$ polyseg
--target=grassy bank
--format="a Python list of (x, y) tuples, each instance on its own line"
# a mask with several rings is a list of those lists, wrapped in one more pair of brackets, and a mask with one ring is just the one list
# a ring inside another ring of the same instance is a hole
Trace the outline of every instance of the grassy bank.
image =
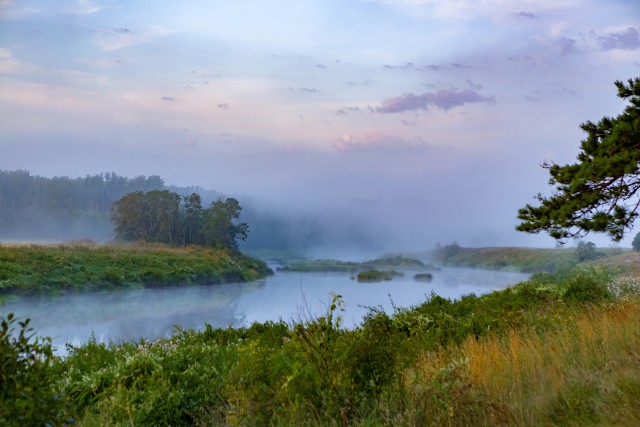
[(499, 247), (479, 248), (467, 248), (454, 245), (449, 245), (428, 254), (429, 257), (446, 266), (516, 271), (528, 273), (545, 272), (569, 271), (577, 264), (620, 255), (630, 251), (617, 248), (596, 249), (581, 252), (575, 248), (546, 248)]
[[(433, 295), (413, 308), (397, 308), (391, 315), (373, 309), (358, 328), (345, 331), (340, 324), (341, 300), (335, 296), (325, 316), (295, 325), (269, 322), (236, 329), (179, 330), (171, 339), (106, 345), (91, 341), (79, 347), (70, 347), (67, 359), (59, 359), (40, 350), (36, 362), (25, 365), (38, 387), (20, 390), (5, 387), (5, 394), (24, 400), (37, 393), (38, 414), (46, 414), (59, 424), (73, 416), (76, 425), (455, 425), (638, 425), (640, 409), (636, 403), (640, 395), (640, 328), (640, 279), (601, 268), (580, 268), (567, 275), (537, 274), (527, 283), (481, 296), (469, 295), (453, 301)], [(4, 399), (0, 421), (8, 419), (11, 400)], [(12, 367), (4, 377), (20, 370)]]
[(159, 287), (172, 285), (209, 284), (254, 280), (270, 273), (265, 263), (228, 250), (198, 247), (194, 246), (179, 248), (161, 245), (141, 244), (112, 244), (106, 245), (84, 244), (61, 244), (57, 245), (0, 245), (0, 294), (79, 291), (141, 287)]
[(300, 259), (287, 261), (285, 266), (280, 269), (284, 271), (311, 272), (347, 272), (354, 273), (359, 271), (372, 270), (424, 270), (433, 269), (433, 266), (425, 264), (419, 260), (400, 256), (392, 256), (361, 262), (347, 261), (343, 261), (331, 259)]

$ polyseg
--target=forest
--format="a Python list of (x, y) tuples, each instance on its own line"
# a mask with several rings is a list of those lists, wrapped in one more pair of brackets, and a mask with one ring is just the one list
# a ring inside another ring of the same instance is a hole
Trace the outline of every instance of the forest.
[(164, 181), (158, 176), (127, 178), (111, 172), (80, 178), (58, 177), (48, 178), (31, 175), (29, 171), (22, 170), (8, 171), (0, 170), (0, 240), (51, 240), (89, 238), (102, 241), (111, 239), (113, 234), (109, 214), (112, 203), (132, 191), (147, 191), (165, 188)]
[[(196, 193), (201, 196), (203, 207), (223, 197), (221, 192), (193, 186), (181, 187), (166, 184), (161, 176), (155, 175), (130, 178), (111, 172), (75, 178), (64, 176), (50, 178), (31, 174), (25, 170), (0, 170), (0, 241), (48, 241), (57, 242), (88, 239), (98, 242), (112, 241), (117, 236), (111, 218), (112, 204), (131, 192), (169, 191), (183, 197)], [(265, 204), (247, 197), (235, 196), (243, 208), (241, 221), (250, 225), (251, 232), (247, 239), (239, 242), (239, 249), (250, 252), (287, 251), (302, 252), (329, 242), (334, 243), (347, 242), (365, 247), (371, 244), (371, 234), (363, 225), (343, 220), (338, 223), (306, 214), (286, 212), (265, 206)]]

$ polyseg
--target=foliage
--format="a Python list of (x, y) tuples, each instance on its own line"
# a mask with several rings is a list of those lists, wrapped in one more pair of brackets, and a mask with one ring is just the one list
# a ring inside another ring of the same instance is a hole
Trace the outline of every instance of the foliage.
[(235, 223), (234, 221), (239, 219), (242, 208), (237, 200), (233, 198), (228, 198), (225, 200), (219, 200), (212, 202), (211, 207), (202, 212), (202, 245), (214, 247), (224, 247), (236, 250), (238, 249), (238, 240), (247, 240), (248, 228), (248, 223)]
[(109, 210), (112, 203), (127, 193), (135, 191), (147, 191), (164, 188), (164, 181), (158, 176), (127, 178), (111, 172), (79, 178), (59, 177), (47, 178), (40, 176), (33, 176), (26, 170), (6, 171), (0, 170), (0, 226), (0, 239), (41, 239), (84, 238), (88, 236), (93, 238), (106, 240), (112, 237), (112, 229), (109, 220)]
[(352, 329), (342, 329), (342, 298), (334, 294), (323, 317), (307, 318), (294, 325), (277, 322), (254, 323), (242, 328), (214, 328), (207, 324), (202, 331), (177, 329), (173, 337), (151, 341), (98, 344), (94, 337), (82, 345), (68, 347), (68, 356), (52, 363), (46, 375), (79, 425), (463, 425), (535, 425), (600, 423), (606, 425), (634, 425), (640, 418), (636, 402), (640, 394), (638, 351), (640, 344), (640, 301), (637, 293), (616, 301), (611, 293), (605, 293), (614, 279), (607, 270), (582, 266), (568, 274), (539, 273), (527, 282), (482, 296), (468, 295), (454, 301), (433, 294), (416, 306), (405, 308), (395, 307), (391, 314), (372, 307), (360, 325)]
[(635, 252), (640, 252), (640, 232), (638, 233), (637, 233), (632, 242), (632, 247)]
[(565, 281), (566, 286), (566, 290), (564, 294), (564, 298), (570, 301), (575, 300), (582, 302), (597, 302), (611, 299), (611, 294), (607, 285), (612, 282), (612, 278), (606, 270), (594, 268), (584, 268), (582, 269), (577, 269), (574, 274)]
[(357, 281), (362, 282), (373, 282), (388, 281), (392, 280), (396, 276), (402, 275), (404, 274), (393, 270), (387, 271), (382, 271), (373, 269), (375, 270), (370, 270), (362, 271), (357, 273)]
[(416, 259), (400, 256), (389, 256), (361, 262), (347, 261), (342, 261), (330, 259), (305, 259), (288, 261), (286, 266), (280, 269), (284, 271), (325, 272), (354, 272), (375, 269), (396, 269), (411, 270), (429, 268), (427, 267), (436, 268), (432, 266), (428, 266)]
[(446, 245), (442, 246), (439, 242), (433, 252), (433, 257), (438, 261), (445, 264), (449, 261), (449, 259), (455, 256), (460, 253), (464, 249), (456, 242)]
[(640, 200), (637, 193), (640, 188), (640, 97), (640, 78), (629, 79), (626, 85), (620, 81), (615, 82), (619, 97), (630, 102), (623, 112), (615, 118), (604, 117), (596, 124), (588, 121), (580, 126), (588, 135), (582, 142), (577, 163), (565, 165), (549, 164), (545, 163), (543, 167), (549, 170), (551, 177), (549, 183), (556, 187), (551, 197), (536, 196), (540, 206), (527, 205), (518, 211), (518, 218), (523, 221), (517, 226), (517, 230), (533, 233), (544, 231), (554, 238), (562, 241), (572, 237), (579, 237), (593, 231), (607, 233), (614, 241), (620, 241), (637, 217)]
[(582, 262), (591, 261), (597, 259), (599, 256), (596, 249), (596, 245), (592, 242), (579, 241), (576, 247), (576, 254), (578, 262)]
[[(508, 247), (482, 248), (468, 248), (460, 247), (455, 255), (450, 256), (443, 264), (447, 266), (479, 268), (528, 272), (556, 272), (560, 271), (569, 272), (578, 262), (587, 261), (619, 255), (621, 250), (617, 248), (595, 248), (595, 245), (587, 243), (579, 244), (577, 248), (552, 248), (548, 249), (530, 248)], [(436, 250), (432, 257), (438, 258), (438, 251)]]
[(127, 194), (113, 204), (111, 211), (111, 218), (115, 226), (116, 237), (120, 240), (154, 242), (176, 245), (200, 244), (211, 247), (222, 247), (238, 250), (238, 240), (246, 240), (248, 233), (248, 224), (234, 222), (239, 219), (242, 208), (235, 198), (220, 199), (212, 202), (209, 208), (203, 209), (201, 205), (201, 198), (196, 192), (182, 198), (179, 194), (166, 190), (155, 190), (144, 193), (139, 191)]
[(430, 273), (420, 273), (414, 275), (414, 280), (419, 281), (429, 282), (433, 279), (433, 275)]
[(209, 284), (248, 281), (254, 280), (272, 273), (265, 263), (223, 248), (206, 248), (195, 246), (179, 248), (156, 244), (123, 244), (107, 245), (85, 244), (62, 244), (58, 245), (0, 245), (0, 293), (28, 293), (110, 289), (129, 287), (158, 287), (174, 285)]
[[(469, 295), (454, 301), (432, 294), (424, 303), (408, 308), (396, 308), (391, 315), (373, 307), (360, 326), (348, 331), (341, 327), (342, 300), (340, 296), (333, 297), (324, 316), (289, 325), (279, 322), (254, 323), (248, 328), (206, 328), (200, 332), (178, 329), (173, 337), (152, 342), (110, 344), (97, 344), (94, 339), (83, 345), (69, 348), (69, 356), (60, 362), (58, 375), (62, 389), (76, 411), (81, 425), (143, 424), (148, 425), (444, 425), (511, 424), (524, 418), (518, 405), (526, 405), (529, 397), (490, 390), (481, 374), (489, 369), (478, 364), (489, 350), (485, 349), (471, 357), (464, 353), (520, 332), (527, 337), (552, 337), (581, 312), (607, 311), (612, 298), (591, 290), (603, 287), (611, 279), (606, 272), (598, 269), (581, 269), (566, 277), (548, 274), (509, 289), (481, 296)], [(568, 382), (556, 395), (539, 394), (546, 397), (544, 411), (535, 414), (535, 425), (579, 421), (566, 405), (573, 396), (584, 396)], [(508, 385), (527, 387), (527, 373), (523, 373)], [(627, 357), (628, 350), (624, 346), (607, 354)], [(600, 408), (596, 407), (591, 419), (607, 420)], [(635, 394), (636, 386), (628, 382), (618, 388)], [(622, 401), (631, 401), (632, 397), (621, 391)], [(509, 356), (508, 350), (496, 354)], [(573, 354), (589, 354), (585, 350)]]
[[(4, 426), (47, 425), (54, 425), (73, 424), (73, 418), (67, 416), (66, 399), (60, 394), (52, 369), (53, 357), (50, 338), (34, 338), (33, 330), (29, 327), (29, 319), (18, 322), (10, 312), (5, 318), (1, 318), (0, 327), (0, 424)], [(19, 329), (17, 334), (15, 330), (16, 322)]]

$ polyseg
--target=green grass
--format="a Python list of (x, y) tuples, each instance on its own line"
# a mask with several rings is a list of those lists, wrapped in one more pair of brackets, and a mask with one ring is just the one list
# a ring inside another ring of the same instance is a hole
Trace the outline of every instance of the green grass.
[(44, 401), (57, 420), (73, 416), (77, 425), (387, 425), (392, 426), (439, 425), (636, 425), (639, 420), (640, 366), (638, 362), (640, 343), (640, 285), (602, 268), (581, 267), (566, 275), (540, 274), (520, 285), (481, 296), (468, 295), (454, 301), (433, 294), (419, 305), (386, 313), (373, 308), (358, 327), (347, 331), (341, 325), (342, 299), (334, 295), (325, 315), (294, 325), (277, 322), (256, 323), (246, 328), (217, 329), (207, 326), (203, 331), (179, 330), (169, 339), (101, 345), (94, 340), (69, 349), (69, 356), (63, 359), (47, 354), (36, 364), (25, 364), (21, 370), (37, 368), (43, 392), (57, 395), (57, 399)]
[(404, 274), (400, 272), (393, 270), (382, 270), (384, 271), (376, 270), (368, 270), (364, 271), (358, 272), (356, 277), (358, 282), (370, 282), (391, 281), (394, 277), (403, 276)]
[(418, 260), (411, 258), (399, 256), (390, 256), (362, 262), (342, 261), (330, 259), (300, 259), (288, 261), (286, 266), (281, 269), (285, 271), (312, 272), (349, 272), (354, 273), (359, 271), (372, 270), (392, 269), (405, 270), (422, 270), (435, 267), (424, 264)]
[(271, 272), (262, 262), (228, 250), (192, 246), (183, 248), (146, 244), (121, 244), (105, 245), (83, 244), (62, 244), (58, 245), (0, 245), (0, 294), (48, 293), (140, 287), (158, 287), (174, 285), (209, 284), (255, 280)]
[[(525, 272), (529, 273), (542, 272), (568, 272), (579, 263), (578, 255), (575, 248), (552, 248), (548, 249), (513, 247), (469, 248), (459, 247), (454, 247), (455, 250), (446, 251), (435, 251), (429, 255), (446, 266), (477, 268)], [(626, 251), (618, 248), (596, 249), (594, 256), (598, 258), (607, 258), (617, 256)]]

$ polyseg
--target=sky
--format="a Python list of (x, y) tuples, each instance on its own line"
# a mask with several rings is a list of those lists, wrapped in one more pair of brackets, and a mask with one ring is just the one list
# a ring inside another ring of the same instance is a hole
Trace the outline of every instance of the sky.
[[(616, 96), (614, 82), (640, 76), (640, 2), (636, 0), (307, 0), (162, 1), (140, 0), (0, 0), (0, 170), (26, 169), (35, 175), (78, 177), (112, 171), (124, 176), (161, 175), (167, 184), (200, 187), (235, 196), (248, 196), (271, 208), (360, 221), (386, 235), (396, 236), (398, 245), (427, 248), (455, 241), (464, 246), (553, 246), (555, 241), (545, 236), (516, 233), (517, 211), (538, 193), (549, 194), (548, 173), (539, 166), (544, 162), (573, 163), (583, 136), (579, 123), (619, 114), (626, 104)], [(612, 244), (606, 237), (588, 236), (601, 247)]]

